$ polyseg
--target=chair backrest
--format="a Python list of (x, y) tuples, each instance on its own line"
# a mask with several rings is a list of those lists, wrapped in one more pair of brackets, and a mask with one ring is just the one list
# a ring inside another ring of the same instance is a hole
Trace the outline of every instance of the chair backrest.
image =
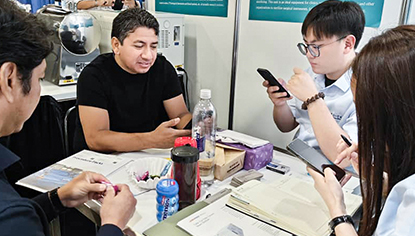
[[(22, 178), (61, 160), (65, 157), (63, 130), (63, 113), (59, 103), (52, 96), (42, 96), (37, 107), (32, 115), (25, 123), (22, 130), (18, 133), (13, 134), (9, 136), (6, 144), (9, 149), (22, 159), (20, 163), (13, 165), (5, 171), (9, 179), (9, 182), (13, 183)], [(23, 193), (18, 190), (21, 194)]]
[(76, 121), (78, 114), (78, 110), (77, 106), (72, 106), (74, 107), (69, 108), (66, 113), (64, 119), (64, 130), (65, 150), (65, 155), (68, 156), (74, 154), (73, 143), (75, 130), (76, 128)]

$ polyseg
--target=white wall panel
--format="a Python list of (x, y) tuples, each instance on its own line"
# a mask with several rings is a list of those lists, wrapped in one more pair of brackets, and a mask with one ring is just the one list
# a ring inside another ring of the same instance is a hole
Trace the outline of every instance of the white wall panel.
[[(218, 127), (227, 128), (229, 108), (230, 84), (232, 56), (233, 28), (234, 24), (235, 6), (235, 0), (229, 0), (228, 5), (228, 18), (218, 17), (197, 16), (185, 15), (185, 67), (188, 72), (190, 79), (189, 85), (191, 105), (192, 109), (199, 99), (199, 92), (201, 88), (207, 88), (212, 90), (212, 100), (217, 110), (218, 116)], [(153, 2), (149, 4), (149, 11), (155, 11), (155, 3)]]

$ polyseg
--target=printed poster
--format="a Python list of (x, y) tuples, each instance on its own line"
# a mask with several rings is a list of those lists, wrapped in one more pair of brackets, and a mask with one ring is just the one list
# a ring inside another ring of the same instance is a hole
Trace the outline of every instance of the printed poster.
[[(301, 23), (312, 8), (322, 2), (322, 0), (311, 1), (299, 0), (292, 1), (280, 0), (250, 0), (249, 20), (276, 21), (285, 22), (290, 22)], [(375, 28), (379, 27), (381, 21), (384, 2), (384, 0), (353, 0), (361, 6), (365, 14), (366, 20), (366, 26)]]
[(220, 17), (227, 17), (228, 7), (228, 0), (156, 0), (155, 10), (158, 11), (174, 13), (193, 15), (213, 16)]

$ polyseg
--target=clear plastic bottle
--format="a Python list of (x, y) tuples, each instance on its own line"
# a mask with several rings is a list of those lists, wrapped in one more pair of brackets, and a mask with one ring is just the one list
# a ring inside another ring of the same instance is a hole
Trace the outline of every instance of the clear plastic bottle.
[(199, 165), (200, 171), (200, 176), (202, 181), (202, 185), (208, 186), (212, 184), (214, 180), (214, 169), (215, 145), (216, 123), (216, 110), (213, 105), (211, 101), (211, 90), (207, 89), (202, 89), (200, 92), (200, 100), (195, 107), (193, 112), (192, 125), (192, 137), (196, 140), (198, 149), (200, 153)]

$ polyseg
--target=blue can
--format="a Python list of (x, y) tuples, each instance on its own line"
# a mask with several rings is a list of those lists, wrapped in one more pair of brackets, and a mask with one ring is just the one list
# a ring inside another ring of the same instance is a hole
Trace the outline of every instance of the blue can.
[(159, 181), (156, 187), (157, 197), (156, 199), (157, 203), (156, 207), (157, 211), (157, 219), (159, 222), (163, 220), (177, 212), (179, 208), (179, 195), (178, 197), (179, 188), (178, 183), (173, 179), (164, 179)]

